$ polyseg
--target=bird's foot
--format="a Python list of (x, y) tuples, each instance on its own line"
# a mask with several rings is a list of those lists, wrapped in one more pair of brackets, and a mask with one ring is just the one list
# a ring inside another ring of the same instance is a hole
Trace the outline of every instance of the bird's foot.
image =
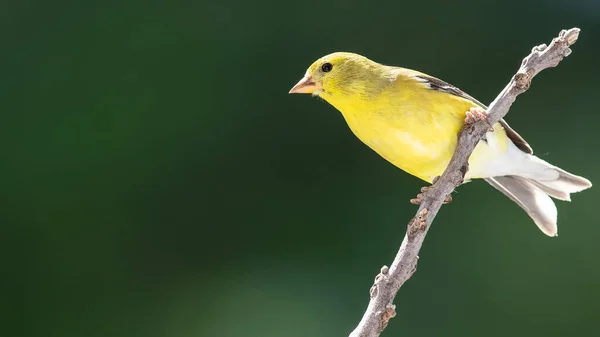
[(421, 193), (420, 193), (415, 197), (417, 198), (410, 199), (411, 204), (420, 205), (423, 201), (425, 197), (425, 192), (430, 189), (433, 185), (431, 186), (427, 186), (423, 187), (420, 189)]
[(486, 111), (481, 108), (477, 107), (473, 107), (468, 111), (466, 112), (465, 123), (465, 124), (470, 125), (474, 124), (475, 122), (480, 121), (482, 120), (487, 122), (487, 123), (490, 127), (489, 131), (493, 133), (493, 127), (488, 120)]
[[(415, 197), (417, 198), (410, 199), (411, 204), (419, 205), (424, 201), (425, 197), (425, 192), (427, 192), (433, 185), (431, 186), (426, 186), (421, 188), (421, 193), (420, 193)], [(444, 200), (443, 204), (447, 204), (451, 202), (452, 200), (452, 196), (448, 194)], [(433, 181), (435, 183), (439, 177), (435, 177)]]
[[(414, 198), (410, 199), (411, 204), (420, 205), (422, 201), (423, 203), (424, 197), (424, 193), (420, 193)], [(420, 190), (423, 191), (425, 189), (429, 188), (428, 187), (424, 187)]]

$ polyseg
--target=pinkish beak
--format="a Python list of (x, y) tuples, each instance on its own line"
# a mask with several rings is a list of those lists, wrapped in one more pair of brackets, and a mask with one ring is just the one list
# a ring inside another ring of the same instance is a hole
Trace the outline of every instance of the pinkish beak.
[(298, 94), (302, 93), (307, 94), (311, 94), (317, 90), (318, 88), (317, 83), (313, 82), (311, 76), (307, 75), (306, 75), (288, 92), (291, 94)]

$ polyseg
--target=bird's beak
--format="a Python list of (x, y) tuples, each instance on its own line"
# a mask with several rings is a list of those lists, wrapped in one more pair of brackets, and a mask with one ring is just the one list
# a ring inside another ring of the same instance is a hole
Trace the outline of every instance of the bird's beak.
[(307, 75), (306, 75), (288, 92), (291, 94), (297, 94), (302, 93), (311, 94), (317, 90), (318, 89), (318, 85), (314, 82), (312, 80), (311, 76)]

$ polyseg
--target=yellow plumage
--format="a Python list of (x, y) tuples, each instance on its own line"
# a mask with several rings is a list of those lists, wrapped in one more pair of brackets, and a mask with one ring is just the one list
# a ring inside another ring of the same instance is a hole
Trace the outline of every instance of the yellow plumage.
[[(384, 158), (399, 168), (421, 179), (431, 183), (433, 178), (443, 173), (456, 147), (457, 135), (464, 123), (467, 111), (473, 107), (486, 108), (482, 104), (460, 90), (441, 80), (413, 70), (382, 65), (357, 54), (349, 53), (333, 53), (318, 60), (311, 65), (303, 78), (290, 92), (318, 95), (340, 111), (352, 131), (359, 139)], [(591, 183), (587, 179), (570, 174), (532, 155), (531, 147), (501, 119), (476, 147), (469, 160), (469, 169), (465, 179), (483, 178), (526, 210), (540, 228), (548, 235), (556, 235), (556, 208), (549, 195), (562, 200), (569, 200), (569, 194), (590, 187)]]
[[(324, 91), (320, 95), (342, 113), (350, 128), (357, 137), (376, 152), (396, 166), (421, 179), (431, 183), (433, 178), (442, 174), (452, 155), (456, 144), (456, 136), (463, 124), (468, 110), (476, 105), (472, 102), (460, 97), (429, 89), (426, 84), (415, 79), (413, 71), (398, 69), (389, 86), (385, 86), (378, 95), (374, 95), (368, 99), (358, 96), (347, 97)], [(487, 146), (483, 143), (478, 145), (470, 160), (470, 164), (476, 166), (478, 162), (488, 160), (490, 155)], [(502, 127), (496, 123), (494, 136), (506, 152), (507, 137)], [(468, 178), (481, 178), (471, 176)]]

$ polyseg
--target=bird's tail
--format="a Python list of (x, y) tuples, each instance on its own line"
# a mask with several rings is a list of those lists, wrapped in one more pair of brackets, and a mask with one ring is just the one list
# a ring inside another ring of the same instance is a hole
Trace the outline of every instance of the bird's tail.
[(487, 182), (507, 196), (525, 210), (541, 230), (548, 236), (557, 236), (557, 209), (551, 197), (561, 200), (570, 201), (570, 194), (584, 190), (592, 186), (591, 182), (585, 178), (571, 174), (532, 155), (527, 155), (522, 165), (517, 165), (518, 169), (514, 175), (509, 175), (486, 178)]

